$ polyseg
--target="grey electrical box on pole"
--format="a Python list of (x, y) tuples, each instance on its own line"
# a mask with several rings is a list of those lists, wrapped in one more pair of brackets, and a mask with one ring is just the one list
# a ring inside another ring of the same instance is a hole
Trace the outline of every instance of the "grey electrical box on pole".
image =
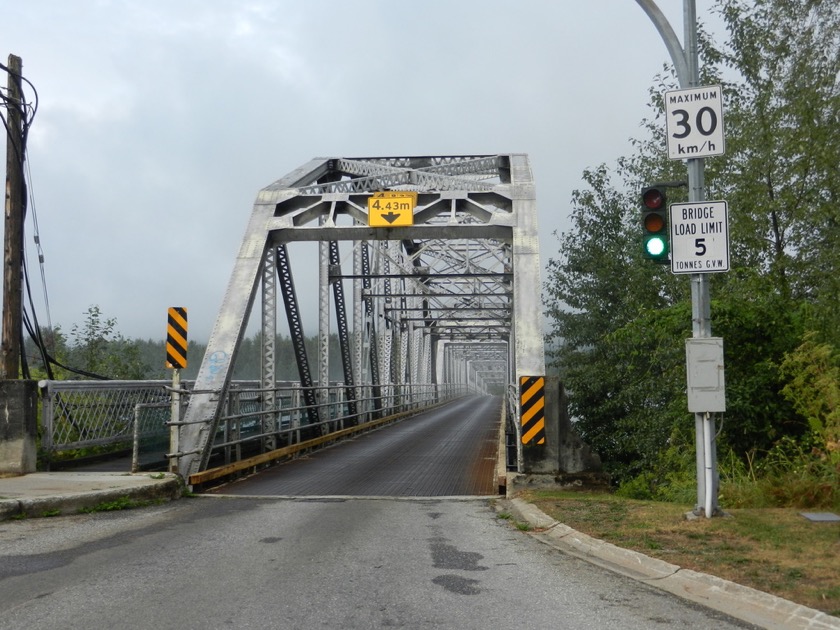
[(722, 412), (726, 411), (725, 393), (723, 339), (718, 337), (694, 338), (686, 339), (686, 356), (688, 407), (689, 412), (710, 413)]

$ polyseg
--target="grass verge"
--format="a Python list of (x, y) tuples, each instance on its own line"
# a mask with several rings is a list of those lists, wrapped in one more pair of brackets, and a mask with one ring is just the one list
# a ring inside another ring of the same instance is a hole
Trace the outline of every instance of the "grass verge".
[(778, 508), (728, 510), (729, 518), (686, 520), (685, 515), (693, 506), (621, 498), (611, 494), (544, 490), (524, 491), (520, 496), (560, 522), (590, 536), (690, 569), (720, 577), (840, 617), (840, 523), (811, 522), (799, 514), (805, 510)]

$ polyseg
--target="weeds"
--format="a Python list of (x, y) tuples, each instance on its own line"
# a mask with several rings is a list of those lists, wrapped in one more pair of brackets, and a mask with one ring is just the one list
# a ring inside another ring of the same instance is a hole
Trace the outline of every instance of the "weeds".
[(79, 513), (84, 513), (88, 514), (102, 512), (116, 511), (132, 509), (149, 506), (160, 502), (151, 500), (140, 500), (132, 499), (126, 495), (112, 501), (102, 502), (96, 505), (79, 509)]
[(789, 437), (781, 438), (761, 459), (755, 451), (748, 453), (744, 464), (730, 454), (721, 468), (721, 494), (719, 499), (723, 508), (755, 508), (786, 507), (840, 511), (840, 463), (832, 453), (821, 450), (818, 436), (812, 435), (795, 440)]

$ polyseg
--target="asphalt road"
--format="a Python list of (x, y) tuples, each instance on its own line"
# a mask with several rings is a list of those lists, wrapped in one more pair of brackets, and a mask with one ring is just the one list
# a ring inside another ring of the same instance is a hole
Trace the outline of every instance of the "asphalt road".
[(219, 488), (213, 492), (240, 495), (326, 496), (331, 495), (356, 496), (433, 496), (494, 495), (498, 493), (494, 477), (497, 460), (501, 414), (501, 398), (472, 396), (406, 419), (395, 424), (342, 442), (332, 448), (320, 450)]
[(0, 629), (55, 628), (89, 630), (101, 628), (167, 629), (258, 628), (514, 628), (593, 629), (749, 628), (726, 617), (551, 549), (497, 517), (490, 504), (497, 499), (413, 498), (316, 499), (238, 498), (204, 496), (141, 510), (0, 522)]
[(491, 485), (498, 441), (499, 399), (473, 398), (366, 435), (220, 489), (225, 495), (207, 495), (134, 511), (0, 522), (0, 629), (92, 629), (337, 628), (588, 629), (743, 628), (749, 626), (578, 559), (543, 544), (498, 516), (494, 508), (503, 503)]

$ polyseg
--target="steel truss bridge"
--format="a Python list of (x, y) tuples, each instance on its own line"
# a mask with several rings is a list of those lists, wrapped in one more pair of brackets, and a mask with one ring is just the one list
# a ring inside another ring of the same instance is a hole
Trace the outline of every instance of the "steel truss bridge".
[[(545, 374), (536, 205), (534, 183), (528, 157), (522, 154), (315, 159), (258, 192), (208, 346), (178, 431), (174, 461), (184, 478), (208, 468), (231, 381), (232, 368), (255, 302), (261, 306), (261, 370), (258, 420), (263, 452), (286, 445), (290, 429), (308, 428), (312, 436), (375, 420), (422, 403), (434, 403), (469, 390), (502, 394), (508, 401), (508, 418), (516, 429), (543, 419), (539, 409), (521, 413), (520, 384)], [(313, 363), (304, 346), (304, 326), (293, 275), (290, 243), (317, 243), (318, 277), (318, 355)], [(275, 376), (275, 342), (280, 302), (287, 318), (300, 380), (301, 413), (298, 427), (284, 426), (283, 404)], [(331, 329), (338, 332), (343, 383), (329, 388), (329, 338)], [(397, 203), (398, 213), (372, 217), (371, 198), (413, 199), (412, 208)], [(519, 443), (538, 443), (545, 438), (540, 425), (521, 430)], [(336, 390), (342, 404), (336, 412)]]

